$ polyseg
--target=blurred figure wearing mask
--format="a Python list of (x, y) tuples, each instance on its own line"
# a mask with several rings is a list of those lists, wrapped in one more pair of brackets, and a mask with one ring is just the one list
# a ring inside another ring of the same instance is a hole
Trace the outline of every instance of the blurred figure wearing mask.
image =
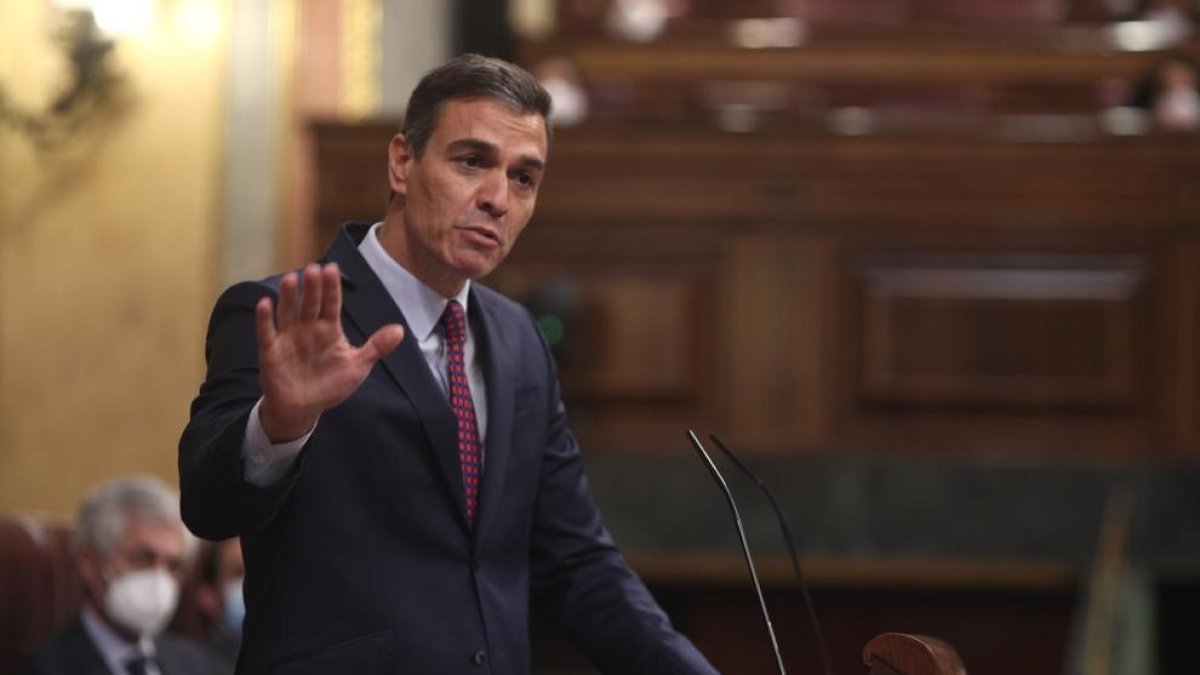
[(234, 672), (242, 636), (242, 626), (245, 614), (243, 591), (244, 564), (238, 538), (215, 542), (201, 557), (198, 568), (200, 584), (196, 592), (197, 605), (206, 622), (207, 644), (221, 664), (223, 672), (230, 673)]
[(1174, 52), (1168, 54), (1151, 68), (1134, 91), (1133, 105), (1147, 110), (1156, 129), (1168, 132), (1200, 132), (1200, 66), (1187, 52)]
[(73, 541), (79, 576), (84, 587), (85, 602), (77, 621), (42, 645), (16, 672), (20, 675), (201, 675), (215, 672), (216, 663), (201, 644), (163, 632), (173, 617), (179, 596), (180, 580), (194, 542), (180, 520), (177, 493), (155, 478), (137, 476), (120, 478), (99, 487), (86, 498), (79, 511)]
[(1154, 103), (1153, 113), (1156, 124), (1161, 129), (1169, 131), (1194, 132), (1200, 130), (1200, 91), (1198, 87), (1197, 67), (1189, 58), (1179, 57), (1164, 62), (1157, 73), (1159, 84), (1159, 93)]

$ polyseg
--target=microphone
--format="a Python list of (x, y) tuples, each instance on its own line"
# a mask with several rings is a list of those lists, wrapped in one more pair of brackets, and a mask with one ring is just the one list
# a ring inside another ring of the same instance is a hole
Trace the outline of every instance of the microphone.
[(710, 438), (730, 461), (749, 477), (766, 497), (775, 513), (789, 552), (795, 576), (799, 585), (814, 632), (825, 675), (834, 675), (826, 643), (812, 602), (806, 577), (802, 573), (795, 542), (782, 510), (762, 479), (738, 458), (716, 434), (709, 434)]
[(687, 434), (692, 444), (702, 459), (714, 480), (722, 491), (732, 512), (743, 553), (750, 573), (771, 642), (780, 675), (786, 675), (786, 671), (770, 616), (767, 607), (745, 534), (741, 518), (732, 494), (724, 478), (694, 432), (689, 429)]

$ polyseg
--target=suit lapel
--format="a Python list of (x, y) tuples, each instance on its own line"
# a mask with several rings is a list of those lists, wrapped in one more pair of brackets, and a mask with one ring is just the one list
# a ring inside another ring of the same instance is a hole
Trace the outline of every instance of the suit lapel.
[(515, 385), (513, 355), (515, 351), (508, 342), (512, 337), (505, 332), (503, 323), (495, 316), (493, 307), (486, 303), (485, 294), (476, 292), (472, 286), (471, 318), (479, 344), (480, 356), (483, 360), (487, 397), (487, 435), (477, 529), (478, 533), (486, 532), (499, 510), (510, 452), (512, 429)]
[(77, 621), (65, 632), (62, 653), (64, 659), (69, 661), (68, 672), (78, 675), (110, 675), (110, 671), (99, 650), (88, 635), (81, 621)]
[(367, 337), (386, 324), (397, 323), (404, 325), (406, 335), (400, 346), (380, 362), (417, 411), (447, 488), (456, 506), (461, 526), (467, 531), (465, 496), (457, 448), (457, 425), (452, 411), (440, 387), (434, 379), (415, 339), (408, 335), (410, 329), (400, 310), (357, 250), (358, 243), (367, 229), (366, 225), (351, 225), (340, 231), (325, 258), (340, 265), (343, 277), (343, 314)]

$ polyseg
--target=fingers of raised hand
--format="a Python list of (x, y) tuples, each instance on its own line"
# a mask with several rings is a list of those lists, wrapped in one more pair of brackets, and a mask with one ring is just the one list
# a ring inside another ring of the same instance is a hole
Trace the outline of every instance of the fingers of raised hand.
[(339, 321), (341, 310), (341, 286), (340, 269), (336, 263), (330, 263), (321, 269), (321, 283), (322, 289), (319, 319), (330, 321)]
[(278, 303), (274, 320), (277, 331), (288, 331), (301, 322), (310, 322), (320, 320), (337, 321), (340, 315), (341, 307), (341, 290), (340, 271), (335, 262), (322, 266), (314, 263), (306, 266), (300, 274), (289, 272), (281, 278)]
[(298, 302), (299, 284), (298, 277), (293, 271), (284, 275), (280, 282), (278, 304), (275, 314), (275, 322), (279, 331), (285, 331), (291, 328), (297, 320), (298, 312)]
[(274, 342), (277, 336), (275, 325), (274, 317), (272, 316), (273, 304), (270, 297), (262, 297), (255, 306), (256, 326), (256, 331), (260, 348), (264, 348)]
[(299, 315), (299, 320), (303, 322), (311, 322), (318, 318), (320, 311), (323, 287), (322, 268), (314, 263), (306, 266), (303, 271), (303, 287), (301, 291)]
[(359, 350), (358, 356), (362, 363), (369, 367), (379, 360), (386, 356), (398, 346), (405, 336), (404, 327), (398, 324), (389, 324), (378, 329)]

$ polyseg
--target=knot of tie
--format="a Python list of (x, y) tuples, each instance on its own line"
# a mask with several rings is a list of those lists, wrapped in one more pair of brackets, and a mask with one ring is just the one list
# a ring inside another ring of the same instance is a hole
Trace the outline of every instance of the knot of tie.
[(442, 316), (441, 320), (446, 332), (446, 339), (451, 342), (462, 343), (465, 339), (466, 330), (465, 321), (465, 314), (462, 306), (455, 300), (451, 300), (447, 304)]
[(152, 661), (148, 655), (139, 653), (126, 661), (124, 665), (128, 675), (146, 675), (150, 672), (149, 667)]

